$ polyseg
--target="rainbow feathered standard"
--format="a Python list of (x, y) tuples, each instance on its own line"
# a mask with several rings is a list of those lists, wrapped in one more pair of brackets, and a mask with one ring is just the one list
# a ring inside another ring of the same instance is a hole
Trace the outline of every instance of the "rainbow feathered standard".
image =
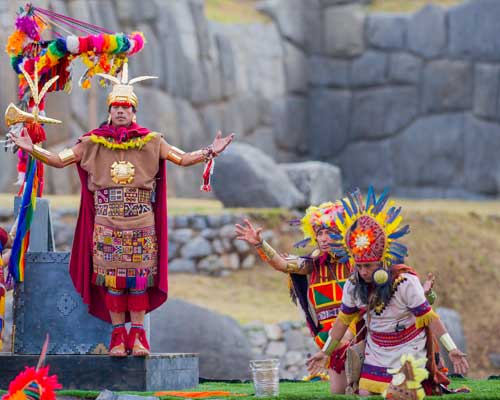
[(17, 231), (15, 237), (9, 262), (9, 275), (17, 282), (24, 282), (25, 260), (25, 254), (29, 245), (29, 232), (34, 213), (36, 206), (36, 197), (40, 181), (37, 172), (37, 160), (30, 157), (28, 165), (28, 170), (26, 176), (26, 180), (23, 186), (23, 190), (20, 208), (19, 210)]
[[(21, 71), (21, 67), (31, 75), (33, 75), (36, 62), (40, 80), (41, 87), (54, 76), (59, 75), (59, 80), (52, 85), (49, 91), (70, 90), (71, 86), (71, 77), (70, 64), (76, 58), (80, 58), (88, 69), (80, 81), (80, 85), (84, 88), (89, 88), (91, 78), (97, 73), (105, 73), (116, 76), (127, 57), (141, 51), (145, 42), (144, 35), (139, 32), (134, 32), (128, 35), (121, 33), (114, 33), (98, 26), (85, 22), (28, 4), (19, 10), (16, 22), (16, 31), (9, 37), (6, 49), (13, 68), (18, 75), (19, 81), (19, 99), (27, 104), (29, 99), (29, 86)], [(82, 36), (70, 35), (64, 36), (59, 31), (68, 32), (69, 28), (86, 34)], [(42, 34), (47, 31), (52, 31), (57, 38), (50, 40), (42, 40)]]

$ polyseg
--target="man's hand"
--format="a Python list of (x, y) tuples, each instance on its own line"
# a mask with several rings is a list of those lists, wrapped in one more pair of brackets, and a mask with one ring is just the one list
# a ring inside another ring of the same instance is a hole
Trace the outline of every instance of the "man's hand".
[(326, 364), (328, 360), (328, 356), (322, 351), (320, 351), (306, 361), (307, 370), (312, 376), (321, 372), (327, 368)]
[(459, 350), (458, 349), (454, 349), (448, 353), (448, 355), (453, 365), (454, 371), (455, 373), (465, 375), (469, 369), (469, 365), (466, 358), (466, 355)]
[(261, 233), (263, 229), (259, 227), (255, 228), (247, 218), (244, 221), (245, 227), (239, 224), (235, 224), (235, 228), (237, 236), (236, 239), (245, 241), (254, 246), (262, 243), (262, 237)]
[(435, 277), (433, 273), (431, 272), (430, 271), (427, 275), (426, 280), (423, 284), (424, 293), (427, 295), (433, 287), (435, 281)]
[(225, 137), (222, 137), (222, 135), (221, 131), (218, 131), (216, 136), (212, 144), (212, 147), (215, 154), (218, 155), (223, 152), (232, 141), (235, 135), (234, 133), (231, 134)]

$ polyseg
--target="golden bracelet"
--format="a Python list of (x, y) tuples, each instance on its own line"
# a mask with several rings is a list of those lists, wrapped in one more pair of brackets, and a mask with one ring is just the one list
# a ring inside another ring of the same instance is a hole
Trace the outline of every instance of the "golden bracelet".
[(171, 161), (179, 166), (182, 162), (182, 157), (185, 153), (185, 152), (178, 148), (174, 146), (171, 146), (167, 154), (167, 160)]
[(457, 347), (453, 340), (449, 334), (450, 333), (445, 333), (439, 338), (441, 343), (442, 343), (444, 348), (449, 352), (453, 350), (457, 349)]
[(340, 342), (340, 341), (335, 339), (335, 340), (330, 336), (328, 336), (328, 338), (322, 348), (322, 350), (326, 355), (330, 356), (333, 352), (338, 346)]
[(76, 157), (72, 149), (68, 148), (65, 149), (58, 153), (58, 156), (63, 163), (70, 162), (72, 162), (76, 160)]
[(33, 147), (31, 154), (34, 158), (43, 162), (47, 162), (52, 153), (45, 149), (39, 146), (34, 144)]
[(271, 260), (277, 253), (276, 249), (275, 251), (265, 240), (263, 242), (255, 246), (259, 255), (260, 256), (262, 260), (266, 262)]

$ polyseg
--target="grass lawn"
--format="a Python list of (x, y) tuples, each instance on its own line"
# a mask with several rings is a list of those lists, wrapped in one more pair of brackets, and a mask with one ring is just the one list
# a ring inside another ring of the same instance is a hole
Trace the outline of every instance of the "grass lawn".
[[(338, 395), (334, 396), (329, 393), (329, 386), (327, 382), (280, 382), (280, 396), (270, 399), (305, 400), (358, 399), (360, 398), (356, 396)], [(478, 380), (454, 379), (450, 387), (457, 388), (465, 385), (473, 391), (468, 394), (457, 394), (444, 398), (451, 400), (465, 400), (480, 399), (487, 400), (500, 399), (500, 380)], [(216, 397), (219, 399), (243, 399), (253, 395), (254, 391), (251, 383), (235, 383), (208, 382), (200, 384), (196, 389), (187, 390), (184, 392), (197, 391), (225, 391), (234, 394), (234, 396), (224, 397)], [(58, 396), (68, 396), (93, 399), (97, 397), (98, 392), (80, 391), (63, 391), (58, 392)], [(167, 396), (160, 396), (161, 399), (170, 400), (178, 399), (181, 397)], [(134, 394), (148, 395), (152, 395), (155, 393), (139, 393), (135, 392)], [(426, 398), (433, 399), (443, 398), (444, 397), (431, 396)], [(380, 399), (383, 397), (378, 396), (369, 398), (376, 399)]]

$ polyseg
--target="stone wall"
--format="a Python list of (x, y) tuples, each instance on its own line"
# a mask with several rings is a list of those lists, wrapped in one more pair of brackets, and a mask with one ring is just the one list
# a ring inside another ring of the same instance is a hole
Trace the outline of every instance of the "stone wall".
[[(237, 133), (237, 140), (256, 146), (280, 163), (319, 160), (338, 164), (342, 169), (346, 187), (375, 185), (377, 189), (389, 185), (401, 194), (416, 196), (496, 196), (500, 189), (500, 162), (495, 152), (500, 140), (499, 112), (500, 74), (500, 3), (495, 0), (474, 0), (446, 9), (431, 5), (413, 14), (368, 14), (365, 4), (370, 0), (269, 0), (259, 3), (260, 10), (269, 15), (272, 22), (266, 24), (228, 25), (206, 21), (203, 0), (144, 1), (138, 9), (134, 1), (95, 1), (43, 0), (38, 5), (118, 31), (143, 30), (148, 42), (141, 56), (130, 58), (131, 75), (154, 74), (160, 78), (136, 87), (140, 100), (138, 121), (152, 129), (162, 131), (169, 142), (186, 150), (193, 150), (210, 142), (217, 129)], [(49, 127), (49, 148), (58, 149), (74, 142), (76, 137), (91, 127), (88, 120), (89, 94), (76, 87), (71, 95), (51, 94), (48, 103), (49, 115), (66, 121), (62, 128)], [(182, 168), (174, 166), (169, 171), (169, 190), (172, 195), (198, 197), (200, 167)], [(47, 170), (46, 188), (50, 193), (70, 193), (78, 187), (75, 169)], [(0, 87), (0, 108), (14, 99), (15, 82), (7, 57), (0, 58), (0, 76), (6, 84)], [(15, 173), (15, 158), (4, 154), (0, 159), (0, 191), (11, 191)], [(0, 0), (0, 38), (4, 41), (11, 30), (16, 2)], [(97, 88), (99, 121), (105, 119), (105, 90)], [(75, 66), (74, 73), (77, 79), (82, 71), (82, 66)]]
[(500, 163), (495, 155), (500, 135), (498, 100), (500, 84), (500, 27), (497, 23), (500, 12), (500, 2), (493, 0), (475, 0), (447, 9), (430, 5), (413, 14), (369, 14), (359, 5), (329, 5), (337, 2), (323, 2), (319, 5), (324, 23), (324, 44), (318, 49), (314, 49), (308, 58), (310, 83), (309, 93), (309, 129), (318, 140), (312, 143), (310, 157), (336, 162), (341, 167), (347, 186), (358, 185), (393, 186), (400, 194), (441, 196), (498, 195), (500, 188)]

